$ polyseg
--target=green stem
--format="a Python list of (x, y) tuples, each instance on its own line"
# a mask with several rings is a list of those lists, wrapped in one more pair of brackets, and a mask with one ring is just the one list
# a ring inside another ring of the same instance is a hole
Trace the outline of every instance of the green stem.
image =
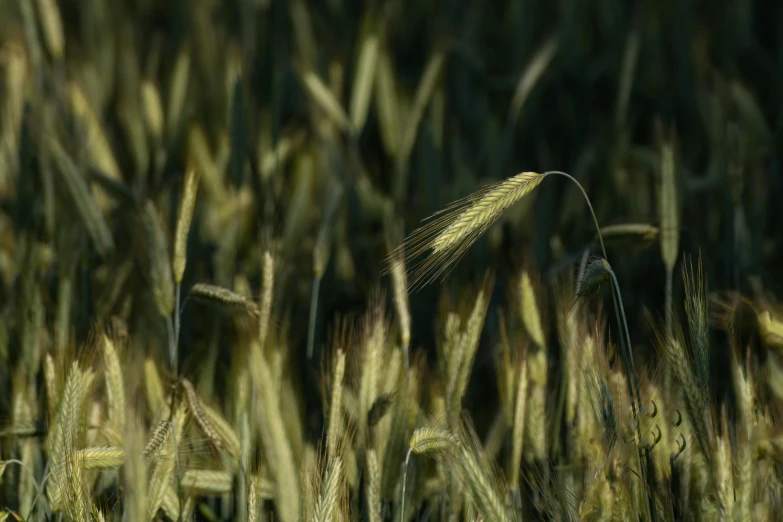
[(404, 466), (404, 471), (402, 492), (401, 513), (400, 518), (400, 522), (404, 522), (405, 518), (405, 511), (406, 489), (407, 476), (409, 461), (412, 452), (412, 448), (409, 448), (407, 452), (405, 461)]
[(16, 464), (23, 468), (32, 478), (33, 483), (36, 489), (36, 496), (33, 502), (30, 507), (30, 510), (24, 520), (29, 520), (35, 508), (36, 503), (41, 493), (41, 489), (35, 479), (35, 475), (30, 469), (23, 461), (16, 459), (10, 459), (4, 462), (6, 465), (11, 464)]
[(318, 301), (321, 277), (317, 275), (314, 278), (312, 288), (310, 312), (309, 319), (308, 333), (307, 356), (308, 361), (312, 359), (314, 347), (314, 338), (316, 322)]
[[(620, 333), (621, 346), (624, 347), (624, 364), (628, 378), (628, 386), (631, 399), (632, 411), (636, 426), (638, 440), (641, 441), (641, 430), (637, 412), (641, 411), (641, 403), (638, 379), (633, 358), (632, 347), (624, 310), (620, 294), (618, 281), (613, 270), (609, 270), (612, 280), (613, 291), (611, 291), (616, 319)], [(541, 176), (546, 176), (552, 174), (564, 176), (575, 184), (581, 192), (590, 211), (596, 230), (604, 259), (608, 262), (608, 258), (599, 225), (592, 204), (583, 187), (573, 176), (561, 171), (546, 171)], [(646, 477), (645, 468), (645, 460), (640, 446), (639, 453), (640, 475)], [(655, 520), (654, 499), (652, 495), (648, 495), (650, 505), (651, 517)]]
[(665, 308), (666, 330), (667, 338), (672, 338), (673, 330), (673, 298), (672, 294), (673, 286), (673, 274), (671, 269), (667, 266), (666, 271)]
[(181, 325), (180, 303), (181, 301), (181, 283), (177, 283), (175, 286), (175, 299), (174, 322), (174, 332), (175, 350), (178, 350)]
[(166, 316), (166, 324), (168, 339), (170, 360), (172, 372), (176, 380), (178, 376), (178, 361), (174, 329), (173, 323), (172, 316)]
[[(622, 321), (621, 325), (624, 329), (626, 342), (629, 347), (631, 346), (630, 336), (621, 295), (619, 289), (619, 284), (616, 275), (610, 268), (609, 273), (612, 279), (614, 290), (616, 294), (616, 298), (619, 303), (619, 307), (622, 317)], [(632, 376), (635, 394), (639, 407), (641, 407), (640, 388), (637, 374), (635, 369), (635, 365), (632, 351), (630, 349), (628, 352), (630, 367), (632, 371)]]
[[(576, 178), (567, 173), (560, 171), (546, 171), (541, 176), (547, 176), (551, 174), (565, 177), (575, 184), (581, 192), (585, 200), (588, 207), (596, 229), (603, 257), (608, 261), (608, 257), (606, 251), (599, 224), (591, 202), (583, 187)], [(623, 342), (622, 330), (620, 331), (621, 346), (625, 345), (624, 348), (626, 357), (630, 363), (630, 372), (626, 368), (629, 380), (633, 379), (634, 384), (638, 383), (638, 379), (635, 368), (633, 364), (632, 349), (630, 342), (630, 338), (626, 337), (626, 342)], [(619, 307), (616, 292), (619, 296), (619, 288), (614, 288), (612, 294), (614, 309), (618, 328), (622, 328), (623, 322), (621, 322), (620, 313), (621, 306)], [(638, 392), (635, 394), (631, 394), (633, 413), (636, 418), (637, 405), (633, 403), (638, 399)], [(613, 276), (612, 284), (617, 285), (616, 277)], [(641, 407), (640, 400), (637, 407)], [(625, 330), (627, 333), (627, 324)]]

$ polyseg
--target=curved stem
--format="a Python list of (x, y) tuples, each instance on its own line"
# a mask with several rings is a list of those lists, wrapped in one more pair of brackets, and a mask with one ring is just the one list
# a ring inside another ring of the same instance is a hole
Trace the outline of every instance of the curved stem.
[[(628, 385), (631, 398), (632, 411), (635, 421), (637, 432), (637, 437), (641, 440), (640, 425), (637, 412), (641, 411), (641, 404), (639, 384), (634, 362), (631, 342), (624, 310), (619, 290), (619, 285), (614, 271), (610, 269), (609, 272), (611, 276), (613, 289), (612, 296), (616, 319), (620, 333), (621, 346), (625, 346), (624, 362), (628, 376)], [(581, 192), (587, 204), (594, 222), (604, 259), (608, 262), (608, 258), (598, 222), (590, 200), (581, 184), (571, 175), (561, 171), (546, 171), (541, 176), (552, 174), (564, 176), (575, 184)], [(640, 476), (645, 476), (645, 455), (643, 455), (641, 447), (639, 447)], [(648, 495), (650, 514), (654, 521), (656, 517), (653, 497)], [(649, 460), (649, 452), (646, 453), (647, 460)], [(623, 343), (623, 332), (626, 336)]]
[[(624, 329), (627, 346), (631, 346), (630, 336), (621, 295), (619, 291), (619, 284), (616, 275), (610, 268), (609, 273), (612, 279), (613, 284), (616, 297), (619, 302), (619, 307), (622, 317), (622, 326)], [(629, 350), (629, 361), (633, 379), (634, 389), (636, 395), (636, 399), (641, 407), (640, 388), (637, 374), (635, 369), (635, 365), (632, 351)]]
[(30, 510), (24, 520), (29, 520), (32, 513), (34, 511), (37, 500), (40, 496), (41, 491), (34, 474), (30, 469), (23, 461), (16, 459), (10, 459), (5, 461), (5, 465), (12, 464), (16, 464), (23, 468), (30, 476), (36, 489), (36, 497), (31, 505)]
[[(29, 517), (33, 512), (38, 500), (41, 496), (41, 489), (44, 488), (48, 480), (53, 473), (62, 467), (66, 465), (66, 462), (61, 462), (55, 466), (51, 469), (47, 471), (42, 480), (40, 487), (36, 487), (37, 491), (36, 496), (33, 501), (30, 512), (25, 520), (29, 519)], [(26, 470), (28, 468), (25, 466)]]
[[(606, 251), (599, 224), (591, 202), (585, 190), (578, 180), (569, 174), (562, 171), (548, 171), (541, 174), (542, 176), (555, 175), (559, 175), (568, 179), (578, 187), (582, 194), (587, 204), (596, 229), (603, 257), (608, 261), (608, 257)], [(630, 338), (626, 335), (626, 340), (624, 343), (621, 329), (621, 345), (625, 344), (626, 356), (630, 363), (630, 368), (633, 375), (629, 375), (629, 379), (633, 379), (635, 386), (638, 382), (638, 379), (633, 362), (632, 348), (630, 342)], [(624, 311), (622, 312), (623, 318), (622, 323), (620, 315), (621, 306), (618, 304), (617, 295), (619, 295), (619, 290), (616, 277), (613, 276), (612, 283), (615, 287), (612, 296), (618, 328), (623, 328), (624, 318)], [(641, 406), (638, 390), (636, 390), (636, 398), (632, 393), (632, 405), (637, 400), (639, 409)], [(628, 329), (626, 324), (625, 329), (626, 334)], [(632, 408), (636, 410), (636, 405)], [(636, 416), (636, 411), (634, 411), (634, 416)]]
[(583, 187), (576, 178), (567, 173), (560, 171), (548, 171), (541, 174), (543, 176), (547, 176), (551, 174), (563, 176), (573, 182), (580, 190), (586, 202), (591, 214), (598, 236), (599, 241), (604, 258), (608, 260), (599, 224), (590, 200)]
[(404, 466), (404, 473), (403, 480), (401, 509), (400, 522), (404, 522), (405, 518), (405, 511), (406, 489), (407, 475), (409, 462), (412, 451), (412, 448), (409, 448), (407, 452), (405, 461)]

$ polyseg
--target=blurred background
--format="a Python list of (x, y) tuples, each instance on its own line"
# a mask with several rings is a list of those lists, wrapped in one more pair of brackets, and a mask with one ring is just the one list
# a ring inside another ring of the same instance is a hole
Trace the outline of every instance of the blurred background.
[[(149, 200), (158, 211), (170, 251), (185, 167), (192, 164), (201, 175), (182, 294), (196, 282), (211, 282), (257, 298), (260, 291), (261, 251), (273, 243), (277, 257), (276, 324), (305, 359), (315, 278), (320, 280), (313, 330), (314, 372), (333, 333), (333, 318), (362, 311), (377, 288), (391, 301), (382, 260), (426, 217), (483, 186), (523, 171), (565, 170), (583, 183), (601, 225), (645, 224), (644, 233), (623, 234), (609, 245), (609, 259), (617, 272), (632, 330), (646, 332), (645, 310), (662, 317), (667, 274), (658, 239), (661, 149), (668, 145), (675, 151), (680, 252), (674, 279), (674, 302), (681, 303), (679, 267), (683, 254), (702, 255), (710, 288), (781, 295), (781, 181), (780, 156), (783, 122), (783, 5), (777, 2), (613, 1), (353, 1), (199, 0), (193, 1), (5, 0), (0, 11), (0, 360), (37, 368), (42, 352), (86, 342), (95, 324), (122, 317), (136, 346), (165, 360), (166, 325), (155, 306), (155, 288), (150, 279), (150, 236), (140, 216)], [(443, 281), (410, 295), (413, 320), (412, 350), (434, 352), (439, 295), (458, 285), (477, 284), (487, 268), (495, 272), (494, 301), (502, 306), (521, 267), (536, 272), (542, 288), (571, 273), (596, 236), (582, 193), (562, 178), (552, 177), (500, 219)], [(213, 367), (225, 368), (231, 333), (211, 311), (184, 299), (181, 364), (185, 374), (200, 375), (199, 389), (215, 387)], [(477, 356), (474, 384), (493, 369), (490, 350)], [(635, 335), (642, 354), (650, 336)], [(2, 365), (0, 382), (8, 382), (9, 365)]]

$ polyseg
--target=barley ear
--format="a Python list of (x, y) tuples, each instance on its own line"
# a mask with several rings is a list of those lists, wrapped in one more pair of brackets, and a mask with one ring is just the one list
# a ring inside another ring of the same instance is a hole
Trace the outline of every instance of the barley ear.
[(154, 301), (161, 316), (169, 318), (174, 310), (174, 290), (166, 236), (162, 222), (154, 203), (148, 200), (145, 206), (142, 221), (147, 244), (148, 258)]
[(200, 176), (194, 165), (190, 162), (186, 169), (180, 205), (176, 224), (173, 263), (174, 283), (181, 284), (186, 266), (187, 258), (187, 246), (188, 236), (194, 211)]
[(327, 451), (330, 459), (337, 455), (338, 437), (343, 430), (342, 409), (343, 383), (343, 379), (345, 371), (345, 352), (339, 349), (334, 357), (334, 367), (331, 385), (331, 398), (329, 408), (327, 431)]
[(543, 179), (543, 175), (532, 172), (524, 172), (515, 176), (483, 188), (473, 194), (457, 201), (429, 218), (430, 222), (411, 233), (402, 246), (387, 257), (385, 272), (389, 272), (396, 262), (396, 257), (402, 253), (411, 261), (425, 254), (424, 258), (409, 264), (412, 276), (411, 289), (417, 289), (433, 281), (446, 274), (450, 267), (458, 261), (472, 244), (512, 205), (533, 191)]
[(342, 474), (343, 469), (342, 459), (335, 457), (329, 466), (325, 479), (322, 484), (321, 494), (313, 513), (312, 522), (330, 522), (335, 520), (337, 514), (341, 485), (343, 479)]
[(228, 315), (250, 315), (258, 317), (260, 314), (257, 304), (249, 298), (225, 288), (207, 283), (196, 283), (190, 290), (189, 296), (198, 302), (215, 308)]
[(703, 275), (701, 254), (699, 256), (695, 273), (690, 259), (687, 265), (683, 262), (682, 275), (686, 293), (685, 308), (688, 320), (694, 366), (694, 371), (697, 384), (707, 393), (709, 385), (710, 368), (708, 308), (706, 285), (706, 280)]
[(526, 330), (535, 344), (541, 349), (545, 348), (544, 332), (535, 293), (529, 275), (526, 271), (522, 273), (520, 281), (521, 308), (522, 314), (522, 320)]
[(270, 319), (272, 313), (272, 309), (274, 294), (275, 270), (275, 261), (270, 247), (263, 250), (262, 269), (262, 290), (259, 311), (259, 342), (262, 347), (265, 346), (265, 342), (268, 335)]
[(108, 336), (104, 334), (103, 342), (104, 348), (104, 358), (105, 374), (107, 394), (107, 400), (109, 408), (109, 420), (111, 421), (113, 429), (118, 433), (123, 433), (125, 429), (126, 406), (123, 379), (119, 358), (113, 342)]

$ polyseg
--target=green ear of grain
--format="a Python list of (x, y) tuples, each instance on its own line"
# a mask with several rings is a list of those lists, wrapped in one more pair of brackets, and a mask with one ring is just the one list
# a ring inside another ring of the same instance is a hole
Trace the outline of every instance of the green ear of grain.
[(377, 36), (373, 33), (368, 33), (363, 39), (357, 61), (349, 109), (351, 126), (357, 133), (361, 132), (365, 124), (372, 95), (376, 66), (378, 58), (378, 48), (379, 44)]
[(147, 201), (143, 211), (142, 222), (145, 235), (149, 267), (150, 278), (154, 300), (159, 313), (164, 317), (170, 317), (175, 307), (174, 301), (175, 295), (167, 240), (162, 221), (152, 201)]
[(53, 138), (49, 140), (49, 144), (53, 159), (60, 172), (77, 211), (96, 249), (100, 255), (106, 255), (115, 247), (110, 230), (83, 176), (79, 171), (76, 165), (57, 140)]
[(187, 260), (187, 246), (188, 236), (193, 216), (200, 177), (194, 165), (189, 164), (186, 170), (178, 216), (175, 232), (175, 238), (173, 260), (173, 271), (175, 283), (179, 284), (182, 282)]

